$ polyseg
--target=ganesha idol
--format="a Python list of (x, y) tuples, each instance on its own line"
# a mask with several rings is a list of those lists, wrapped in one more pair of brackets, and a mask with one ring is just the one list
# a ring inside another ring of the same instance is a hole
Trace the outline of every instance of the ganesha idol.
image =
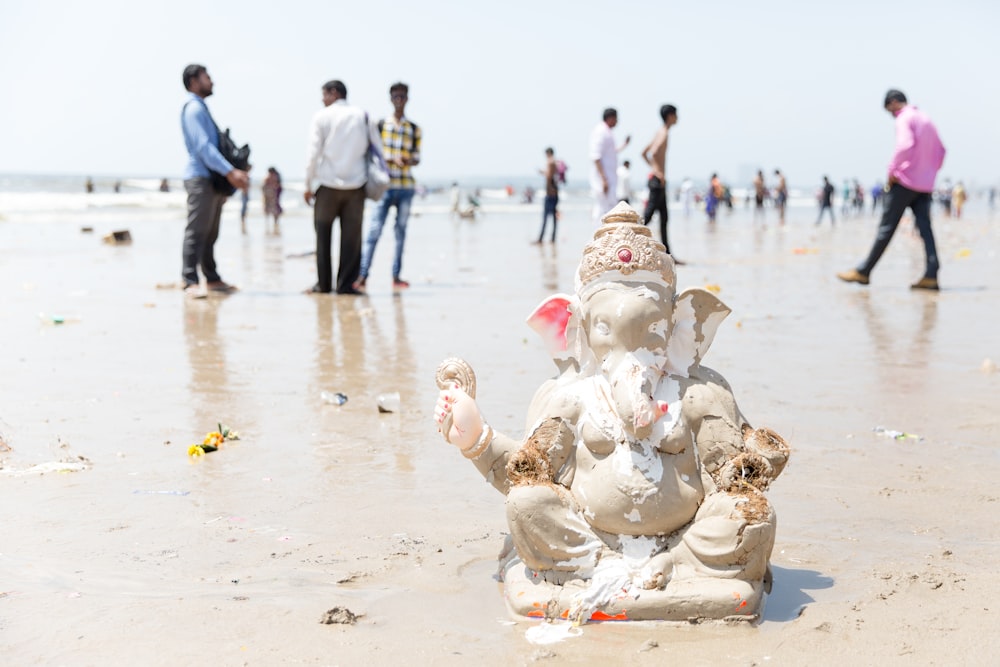
[(556, 295), (541, 303), (527, 323), (544, 338), (558, 372), (538, 389), (530, 404), (524, 441), (501, 434), (486, 424), (475, 402), (475, 373), (462, 359), (447, 359), (438, 370), (439, 393), (435, 416), (445, 440), (458, 448), (505, 498), (509, 534), (499, 559), (506, 605), (514, 616), (571, 620), (757, 620), (771, 584), (769, 560), (775, 537), (775, 513), (763, 493), (784, 467), (790, 450), (782, 438), (769, 429), (754, 429), (743, 416), (724, 377), (701, 363), (729, 309), (712, 293), (698, 288), (676, 293), (674, 261), (624, 202), (608, 213), (584, 251), (577, 275), (575, 296)]

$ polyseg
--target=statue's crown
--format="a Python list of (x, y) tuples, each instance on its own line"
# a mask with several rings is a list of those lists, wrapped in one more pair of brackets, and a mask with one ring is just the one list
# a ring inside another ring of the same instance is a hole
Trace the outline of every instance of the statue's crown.
[(673, 287), (675, 282), (674, 262), (667, 253), (664, 245), (654, 240), (649, 229), (642, 224), (638, 212), (622, 201), (602, 217), (602, 224), (595, 233), (593, 241), (585, 247), (578, 273), (579, 285), (585, 286), (608, 272), (617, 272), (626, 277), (638, 271), (649, 271), (658, 274), (665, 283)]

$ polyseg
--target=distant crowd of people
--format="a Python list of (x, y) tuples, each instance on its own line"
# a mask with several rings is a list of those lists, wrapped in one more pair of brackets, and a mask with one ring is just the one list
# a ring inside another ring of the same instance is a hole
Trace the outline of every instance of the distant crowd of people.
[[(332, 79), (321, 87), (323, 108), (312, 117), (305, 175), (305, 202), (313, 207), (317, 279), (309, 293), (363, 294), (366, 288), (374, 254), (391, 209), (395, 209), (392, 285), (395, 290), (410, 286), (401, 275), (407, 223), (416, 188), (411, 169), (420, 163), (421, 129), (404, 115), (410, 88), (400, 81), (388, 88), (393, 114), (374, 122), (364, 110), (348, 104), (346, 84)], [(919, 289), (937, 289), (938, 262), (930, 220), (931, 203), (936, 199), (947, 215), (961, 216), (967, 197), (963, 183), (933, 187), (945, 153), (933, 123), (897, 90), (888, 91), (884, 106), (895, 118), (898, 142), (884, 184), (878, 183), (870, 189), (873, 215), (882, 205), (882, 218), (869, 258), (854, 270), (837, 274), (842, 280), (868, 285), (868, 277), (891, 238), (905, 209), (912, 209), (928, 258), (924, 277), (912, 286)], [(185, 67), (182, 81), (189, 94), (182, 111), (182, 127), (189, 157), (183, 180), (188, 199), (188, 222), (182, 251), (182, 274), (187, 292), (199, 298), (209, 292), (230, 293), (237, 289), (220, 278), (214, 259), (222, 205), (233, 189), (243, 190), (241, 217), (245, 231), (250, 168), (237, 169), (220, 150), (220, 133), (204, 101), (212, 94), (213, 82), (203, 65)], [(631, 135), (618, 144), (613, 132), (618, 123), (618, 110), (609, 106), (591, 132), (588, 150), (594, 223), (619, 202), (632, 203), (631, 161), (618, 162), (618, 155), (631, 144)], [(664, 103), (659, 110), (660, 124), (641, 154), (649, 169), (642, 219), (647, 226), (658, 217), (660, 238), (669, 255), (666, 158), (670, 132), (679, 120), (676, 106)], [(548, 146), (542, 171), (545, 194), (537, 243), (543, 243), (548, 229), (550, 242), (557, 241), (559, 190), (566, 181), (566, 166)], [(753, 197), (755, 220), (764, 216), (765, 207), (774, 206), (783, 225), (790, 192), (784, 173), (775, 168), (773, 187), (766, 183), (763, 169), (759, 169), (747, 194), (747, 207)], [(281, 176), (272, 166), (262, 186), (265, 213), (277, 231), (281, 214)], [(714, 223), (720, 206), (734, 206), (730, 190), (714, 172), (702, 200), (709, 223)], [(844, 180), (841, 192), (841, 216), (864, 211), (866, 192), (858, 180)], [(380, 168), (387, 172), (387, 186), (367, 196), (377, 202), (367, 239), (362, 239), (362, 223), (366, 194)], [(819, 226), (826, 214), (834, 224), (834, 186), (826, 175), (817, 194)], [(452, 188), (453, 214), (474, 218), (479, 201), (471, 196), (464, 207), (456, 184)], [(677, 191), (687, 213), (702, 197), (687, 178)], [(331, 247), (334, 221), (340, 220), (340, 244), (337, 274), (333, 274)], [(533, 202), (534, 188), (526, 188), (522, 201)]]

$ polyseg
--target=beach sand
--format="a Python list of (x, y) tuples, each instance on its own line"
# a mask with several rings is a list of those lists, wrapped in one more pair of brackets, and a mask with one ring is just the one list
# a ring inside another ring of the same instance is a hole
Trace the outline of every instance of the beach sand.
[[(818, 665), (991, 664), (1000, 581), (994, 572), (1000, 541), (997, 432), (1000, 373), (989, 372), (988, 358), (999, 362), (1000, 222), (975, 201), (962, 221), (934, 218), (943, 269), (940, 294), (910, 291), (923, 266), (921, 242), (902, 226), (867, 288), (838, 282), (833, 273), (854, 266), (870, 248), (876, 222), (869, 216), (814, 228), (814, 208), (792, 209), (786, 227), (754, 225), (742, 208), (709, 230), (701, 215), (672, 214), (670, 242), (680, 259), (678, 287), (715, 285), (732, 310), (704, 363), (726, 376), (752, 425), (772, 427), (793, 446), (790, 464), (768, 493), (778, 515), (773, 591), (758, 625), (594, 623), (564, 642), (541, 646), (526, 640), (529, 623), (510, 621), (493, 573), (506, 528), (502, 498), (454, 448), (442, 442), (432, 419), (435, 367), (449, 355), (465, 357), (477, 371), (482, 412), (497, 430), (520, 436), (529, 399), (555, 368), (523, 319), (551, 292), (571, 292), (581, 248), (593, 232), (585, 200), (565, 207), (557, 246), (534, 247), (541, 207), (496, 206), (475, 222), (450, 220), (442, 208), (414, 206), (403, 271), (413, 288), (395, 296), (389, 286), (393, 234), (383, 234), (365, 298), (302, 295), (314, 279), (313, 239), (306, 211), (282, 219), (282, 236), (264, 236), (262, 218), (250, 218), (250, 236), (239, 236), (238, 201), (227, 205), (217, 254), (223, 278), (243, 288), (234, 296), (191, 301), (170, 285), (179, 281), (183, 210), (129, 225), (127, 210), (113, 219), (64, 216), (50, 223), (0, 221), (0, 437), (0, 509), (0, 662), (11, 665), (550, 664)], [(220, 422), (238, 430), (242, 438), (197, 461), (185, 452)], [(100, 236), (125, 223), (135, 241), (126, 247), (101, 244)], [(321, 624), (323, 614), (338, 606), (360, 616), (354, 624)], [(380, 415), (377, 394), (399, 391), (402, 410)], [(896, 440), (872, 431), (879, 426), (920, 436)], [(323, 402), (323, 391), (347, 394), (342, 407)]]

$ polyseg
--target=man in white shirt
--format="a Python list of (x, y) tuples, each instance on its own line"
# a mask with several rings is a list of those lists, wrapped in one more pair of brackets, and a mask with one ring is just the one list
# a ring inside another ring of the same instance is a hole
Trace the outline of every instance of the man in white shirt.
[(606, 108), (603, 113), (603, 121), (596, 126), (590, 134), (589, 157), (592, 162), (590, 181), (591, 190), (595, 200), (593, 216), (596, 225), (600, 225), (601, 217), (615, 206), (617, 154), (629, 144), (631, 136), (627, 136), (623, 144), (616, 148), (612, 131), (617, 124), (617, 111), (613, 108)]
[(339, 80), (330, 80), (322, 86), (322, 97), (325, 108), (316, 113), (312, 119), (308, 146), (304, 197), (307, 204), (315, 202), (314, 221), (316, 235), (317, 283), (308, 291), (314, 293), (330, 293), (333, 289), (331, 251), (333, 221), (339, 217), (341, 236), (336, 288), (337, 294), (362, 294), (352, 286), (360, 274), (362, 242), (362, 224), (365, 197), (364, 186), (367, 180), (366, 157), (370, 141), (380, 148), (381, 139), (363, 110), (347, 105), (347, 87)]

